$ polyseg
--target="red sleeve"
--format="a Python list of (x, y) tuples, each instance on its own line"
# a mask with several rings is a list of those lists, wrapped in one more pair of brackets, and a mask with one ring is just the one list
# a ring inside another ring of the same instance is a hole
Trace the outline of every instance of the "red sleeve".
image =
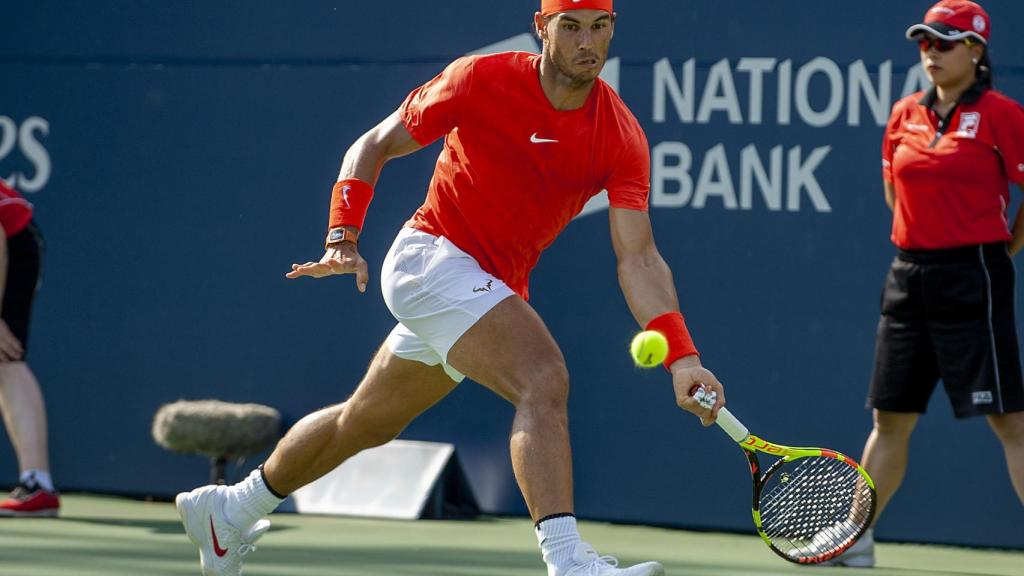
[(642, 130), (638, 129), (632, 136), (622, 143), (623, 151), (611, 173), (605, 183), (605, 188), (608, 192), (610, 206), (617, 208), (623, 208), (643, 211), (647, 211), (650, 187), (650, 152), (648, 142)]
[(993, 125), (995, 144), (1000, 156), (1006, 173), (1010, 181), (1017, 184), (1024, 184), (1024, 108), (1018, 103), (1007, 98), (1001, 107)]
[(24, 229), (32, 218), (33, 206), (12, 187), (8, 186), (4, 181), (0, 179), (0, 224), (6, 237), (10, 237)]
[(891, 165), (894, 153), (894, 148), (897, 142), (892, 138), (901, 123), (902, 113), (902, 107), (899, 101), (893, 108), (885, 130), (883, 134), (882, 147), (882, 175), (885, 182), (894, 182)]
[(437, 76), (425, 84), (412, 91), (399, 108), (400, 117), (406, 128), (416, 141), (423, 145), (427, 145), (446, 135), (457, 126), (459, 108), (463, 104), (470, 87), (474, 58), (464, 57), (456, 60)]

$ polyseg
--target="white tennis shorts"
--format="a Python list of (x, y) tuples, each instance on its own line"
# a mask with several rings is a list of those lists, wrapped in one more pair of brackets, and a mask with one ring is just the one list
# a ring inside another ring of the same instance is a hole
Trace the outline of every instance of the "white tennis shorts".
[(385, 341), (396, 356), (430, 365), (441, 364), (446, 373), (458, 383), (465, 376), (447, 364), (448, 353), (457, 340), (484, 315), (500, 302), (515, 294), (506, 284), (483, 270), (474, 258), (461, 250), (448, 240), (411, 228), (402, 228), (384, 260), (380, 277), (384, 301), (398, 322)]

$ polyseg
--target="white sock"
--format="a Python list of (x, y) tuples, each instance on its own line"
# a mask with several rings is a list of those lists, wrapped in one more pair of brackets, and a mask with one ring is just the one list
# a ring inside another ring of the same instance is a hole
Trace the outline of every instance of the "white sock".
[(35, 484), (49, 492), (54, 492), (55, 490), (51, 476), (48, 471), (38, 470), (25, 470), (20, 477), (20, 482), (24, 484)]
[(228, 488), (224, 508), (224, 513), (228, 522), (237, 528), (242, 529), (247, 528), (263, 517), (268, 515), (279, 506), (283, 499), (277, 497), (268, 489), (263, 479), (261, 470), (257, 468), (242, 481)]
[(576, 518), (572, 516), (563, 516), (541, 521), (535, 529), (539, 544), (543, 554), (543, 558), (548, 568), (548, 576), (554, 576), (565, 571), (563, 569), (572, 563), (577, 543), (581, 540), (577, 527)]

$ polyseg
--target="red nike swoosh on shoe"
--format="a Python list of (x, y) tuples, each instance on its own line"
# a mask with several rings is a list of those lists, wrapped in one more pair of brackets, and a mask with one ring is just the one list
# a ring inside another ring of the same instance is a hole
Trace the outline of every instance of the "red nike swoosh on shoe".
[(220, 547), (218, 539), (213, 525), (212, 514), (210, 517), (210, 527), (213, 543), (213, 549), (217, 557), (221, 557), (225, 556), (228, 552), (228, 550)]

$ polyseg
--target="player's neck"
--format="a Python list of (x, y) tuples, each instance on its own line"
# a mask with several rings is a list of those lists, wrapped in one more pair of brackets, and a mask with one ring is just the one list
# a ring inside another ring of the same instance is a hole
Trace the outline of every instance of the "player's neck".
[(957, 103), (961, 96), (965, 92), (973, 85), (976, 80), (975, 75), (970, 75), (948, 84), (944, 85), (936, 85), (936, 95), (941, 106), (948, 109)]
[(579, 82), (559, 71), (553, 63), (549, 62), (547, 58), (542, 58), (539, 68), (539, 78), (543, 92), (551, 104), (556, 110), (565, 111), (575, 110), (584, 106), (590, 93), (596, 81)]

